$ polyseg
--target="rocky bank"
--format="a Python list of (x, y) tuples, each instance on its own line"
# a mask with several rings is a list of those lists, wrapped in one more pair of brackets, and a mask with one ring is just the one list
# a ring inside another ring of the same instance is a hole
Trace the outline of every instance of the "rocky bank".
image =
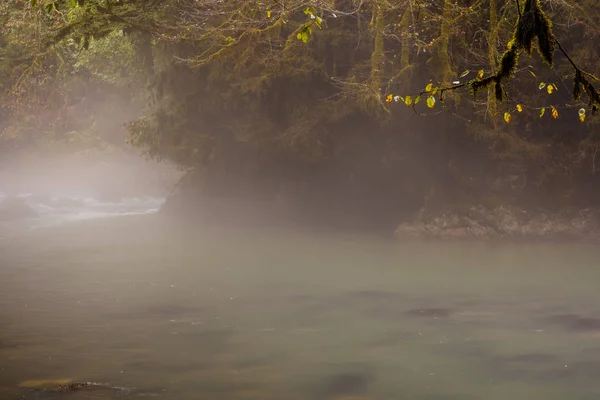
[(475, 206), (462, 213), (450, 210), (434, 213), (421, 210), (412, 221), (401, 223), (395, 231), (395, 236), (400, 239), (440, 239), (445, 240), (478, 239), (537, 240), (568, 240), (583, 241), (600, 239), (600, 211), (591, 209), (575, 210), (565, 210), (558, 212), (549, 212), (541, 210), (532, 211), (510, 206), (502, 206), (492, 209), (481, 206)]
[(348, 190), (341, 182), (328, 188), (324, 185), (294, 184), (283, 185), (277, 180), (268, 185), (252, 176), (234, 182), (232, 177), (213, 174), (190, 173), (185, 175), (168, 198), (162, 209), (163, 214), (202, 224), (223, 224), (262, 226), (274, 225), (298, 228), (371, 232), (395, 237), (401, 240), (408, 239), (462, 240), (466, 239), (546, 241), (552, 240), (587, 241), (600, 239), (600, 208), (577, 209), (555, 208), (551, 211), (541, 208), (525, 208), (499, 201), (494, 205), (469, 205), (471, 199), (464, 196), (446, 201), (425, 201), (416, 194), (406, 193), (404, 197), (393, 196), (386, 192)]

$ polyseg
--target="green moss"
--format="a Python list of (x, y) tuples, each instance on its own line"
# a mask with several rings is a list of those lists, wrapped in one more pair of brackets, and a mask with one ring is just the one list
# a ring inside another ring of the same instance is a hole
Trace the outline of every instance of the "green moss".
[(514, 40), (519, 48), (525, 50), (528, 54), (532, 54), (533, 40), (537, 38), (538, 50), (543, 60), (551, 66), (553, 65), (553, 57), (555, 49), (555, 39), (552, 30), (552, 26), (551, 22), (543, 11), (538, 0), (526, 0), (522, 10), (521, 9), (520, 16), (514, 36)]

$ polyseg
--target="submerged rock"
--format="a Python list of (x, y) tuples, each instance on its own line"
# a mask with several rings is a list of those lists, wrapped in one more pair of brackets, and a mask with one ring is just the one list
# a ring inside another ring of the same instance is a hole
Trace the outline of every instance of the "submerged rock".
[(465, 214), (452, 211), (445, 211), (435, 214), (422, 212), (414, 221), (403, 223), (396, 228), (395, 235), (398, 238), (429, 239), (442, 239), (446, 240), (459, 239), (569, 239), (575, 240), (600, 238), (600, 216), (598, 212), (591, 210), (582, 210), (575, 212), (568, 210), (560, 213), (532, 212), (514, 207), (500, 207), (489, 209), (482, 206), (472, 207)]
[(101, 384), (93, 382), (75, 382), (69, 379), (48, 379), (44, 380), (32, 380), (24, 381), (19, 384), (19, 387), (24, 388), (58, 392), (70, 392), (88, 388), (106, 386)]
[(38, 393), (43, 392), (53, 394), (52, 398), (63, 394), (67, 395), (71, 393), (84, 390), (89, 391), (100, 392), (104, 395), (100, 398), (114, 398), (115, 394), (111, 394), (111, 392), (125, 392), (142, 396), (156, 396), (158, 393), (141, 391), (135, 388), (131, 388), (115, 386), (105, 383), (82, 381), (73, 381), (70, 379), (47, 379), (43, 380), (30, 380), (21, 382), (18, 386), (23, 389), (28, 389)]
[(43, 379), (39, 380), (29, 380), (21, 382), (18, 386), (22, 388), (39, 389), (49, 390), (53, 390), (65, 385), (68, 385), (72, 383), (72, 379)]
[(586, 317), (576, 314), (557, 314), (552, 316), (547, 319), (548, 321), (563, 327), (565, 329), (577, 332), (600, 332), (600, 318), (592, 317)]
[(56, 391), (63, 392), (67, 392), (79, 390), (87, 388), (94, 386), (99, 386), (101, 385), (95, 383), (89, 382), (72, 382), (72, 383), (61, 385), (56, 389)]
[(354, 398), (354, 396), (362, 396), (360, 398), (367, 393), (372, 378), (369, 374), (361, 373), (341, 373), (327, 378), (317, 392), (315, 397), (322, 398), (322, 397), (329, 398), (343, 399), (344, 398)]
[(35, 210), (28, 205), (24, 199), (16, 197), (11, 197), (6, 199), (0, 203), (0, 221), (9, 221), (32, 218), (38, 218), (39, 216)]

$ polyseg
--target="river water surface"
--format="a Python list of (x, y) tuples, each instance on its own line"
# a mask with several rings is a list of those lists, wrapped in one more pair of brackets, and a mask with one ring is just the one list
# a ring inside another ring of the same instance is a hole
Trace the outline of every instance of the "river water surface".
[[(70, 222), (62, 225), (12, 231), (0, 236), (0, 399), (110, 399), (156, 397), (167, 399), (315, 399), (516, 400), (600, 399), (600, 248), (569, 245), (521, 245), (469, 243), (398, 243), (375, 238), (334, 234), (200, 227), (183, 228), (155, 214)], [(22, 381), (46, 379), (106, 383), (100, 387), (67, 394), (19, 387)]]

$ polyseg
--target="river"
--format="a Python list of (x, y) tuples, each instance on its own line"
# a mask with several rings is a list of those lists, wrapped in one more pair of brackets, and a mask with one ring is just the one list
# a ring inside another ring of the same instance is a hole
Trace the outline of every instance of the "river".
[[(156, 397), (166, 399), (246, 399), (277, 400), (315, 399), (516, 400), (600, 399), (600, 248), (573, 245), (397, 242), (366, 236), (272, 230), (182, 226), (149, 211), (146, 215), (113, 216), (88, 220), (64, 218), (60, 224), (37, 224), (35, 229), (14, 229), (0, 237), (0, 399), (111, 399)], [(69, 393), (19, 387), (24, 381), (66, 379), (104, 385)]]

